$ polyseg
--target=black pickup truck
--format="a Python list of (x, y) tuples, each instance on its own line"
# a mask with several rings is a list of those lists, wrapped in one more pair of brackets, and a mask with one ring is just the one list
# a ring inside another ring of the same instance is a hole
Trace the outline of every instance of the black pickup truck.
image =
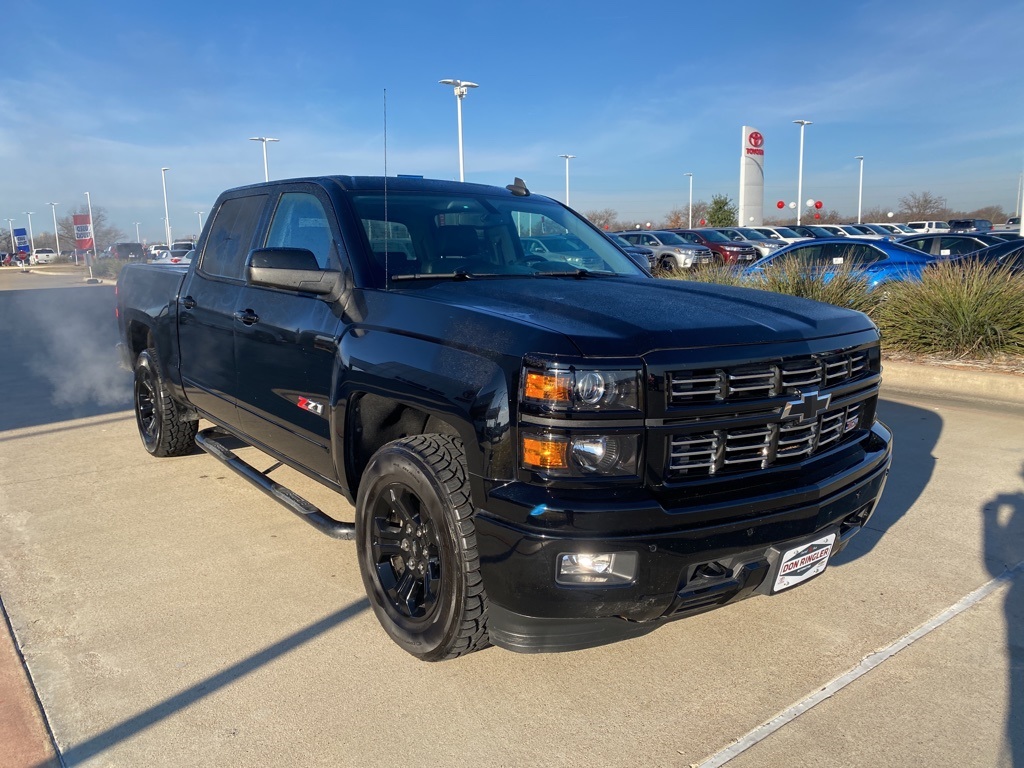
[[(153, 456), (173, 456), (201, 447), (329, 535), (354, 539), (366, 593), (381, 624), (398, 645), (424, 661), (451, 658), (492, 644), (518, 651), (567, 651), (643, 634), (667, 622), (757, 594), (774, 594), (816, 576), (872, 516), (891, 463), (891, 434), (875, 417), (881, 371), (878, 330), (860, 313), (763, 291), (653, 278), (584, 218), (551, 199), (531, 193), (519, 179), (505, 188), (407, 178), (329, 176), (274, 182), (229, 190), (215, 202), (189, 267), (131, 264), (119, 276), (118, 307), (123, 361), (135, 373), (135, 406), (142, 443)], [(355, 521), (338, 520), (246, 463), (231, 448), (241, 440), (340, 493), (355, 506)], [(564, 249), (531, 254), (521, 240), (540, 237), (567, 242)]]

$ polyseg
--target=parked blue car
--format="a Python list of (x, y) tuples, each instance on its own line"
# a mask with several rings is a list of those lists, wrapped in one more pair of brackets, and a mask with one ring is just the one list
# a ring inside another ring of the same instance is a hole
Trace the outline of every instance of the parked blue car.
[(796, 260), (807, 267), (808, 272), (820, 275), (827, 281), (838, 268), (850, 269), (866, 278), (869, 291), (887, 283), (900, 280), (919, 280), (924, 269), (936, 259), (912, 248), (887, 240), (864, 239), (853, 237), (832, 237), (791, 244), (745, 268), (744, 274), (751, 277), (762, 274), (784, 260)]

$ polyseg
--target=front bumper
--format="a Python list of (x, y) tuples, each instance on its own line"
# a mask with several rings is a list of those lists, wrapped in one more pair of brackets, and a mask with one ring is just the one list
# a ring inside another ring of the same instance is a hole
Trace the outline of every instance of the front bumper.
[[(765, 509), (765, 499), (752, 496), (737, 502), (720, 517), (724, 521), (687, 526), (685, 522), (653, 532), (631, 531), (602, 536), (589, 532), (544, 529), (481, 510), (476, 519), (481, 568), (490, 603), (489, 633), (493, 644), (521, 652), (566, 651), (612, 642), (646, 633), (667, 621), (688, 616), (772, 590), (772, 574), (780, 552), (802, 542), (834, 531), (838, 536), (833, 553), (840, 551), (871, 517), (883, 489), (891, 461), (891, 433), (882, 424), (875, 423), (861, 462), (827, 481), (795, 487), (786, 495), (773, 494), (771, 508)], [(563, 586), (555, 583), (555, 572), (560, 554), (584, 552), (638, 552), (637, 576), (630, 585), (612, 587)], [(661, 508), (666, 519), (685, 519), (687, 510)], [(632, 509), (635, 517), (650, 519), (650, 504)], [(631, 509), (622, 508), (616, 516), (629, 521)], [(565, 509), (566, 518), (572, 518), (572, 510)]]

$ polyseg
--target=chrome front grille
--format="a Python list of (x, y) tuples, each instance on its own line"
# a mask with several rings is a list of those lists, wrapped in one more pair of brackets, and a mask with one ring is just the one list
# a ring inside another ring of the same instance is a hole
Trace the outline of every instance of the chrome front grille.
[(676, 371), (669, 374), (668, 398), (670, 407), (687, 405), (693, 403), (770, 398), (802, 390), (831, 388), (870, 374), (867, 350), (857, 350), (852, 352), (784, 359), (777, 361), (721, 368)]
[(686, 477), (706, 477), (766, 468), (801, 460), (840, 443), (843, 437), (860, 427), (863, 401), (846, 406), (831, 409), (808, 421), (774, 421), (750, 426), (681, 432), (670, 436), (668, 468), (668, 479), (678, 479)]

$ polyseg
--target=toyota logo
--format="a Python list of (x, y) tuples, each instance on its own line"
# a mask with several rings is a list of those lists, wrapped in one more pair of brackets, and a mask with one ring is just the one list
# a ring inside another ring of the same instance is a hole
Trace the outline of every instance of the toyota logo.
[(756, 148), (760, 148), (764, 142), (764, 138), (762, 134), (758, 131), (754, 131), (749, 134), (748, 140), (751, 146)]

